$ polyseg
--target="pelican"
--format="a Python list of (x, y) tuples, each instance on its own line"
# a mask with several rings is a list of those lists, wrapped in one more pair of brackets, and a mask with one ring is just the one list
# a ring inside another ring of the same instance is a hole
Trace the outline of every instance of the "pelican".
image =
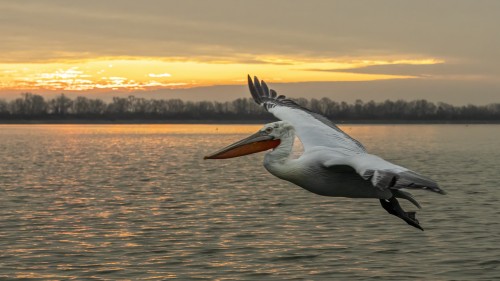
[[(264, 166), (272, 175), (295, 184), (313, 193), (325, 196), (355, 198), (378, 198), (382, 207), (390, 214), (400, 218), (410, 225), (423, 231), (416, 217), (414, 212), (406, 212), (400, 205), (397, 198), (406, 199), (420, 209), (420, 205), (409, 192), (402, 189), (422, 189), (442, 194), (446, 194), (434, 181), (404, 167), (394, 164), (368, 152), (362, 144), (344, 132), (324, 116), (302, 107), (292, 100), (282, 95), (277, 95), (276, 91), (268, 88), (267, 84), (256, 77), (252, 80), (248, 75), (248, 85), (254, 101), (282, 121), (266, 124), (256, 133), (242, 140), (228, 146), (210, 155), (204, 157), (204, 159), (223, 159), (237, 157), (272, 149), (264, 156)], [(292, 158), (291, 154), (295, 136), (299, 137), (304, 149), (303, 154), (297, 158)]]

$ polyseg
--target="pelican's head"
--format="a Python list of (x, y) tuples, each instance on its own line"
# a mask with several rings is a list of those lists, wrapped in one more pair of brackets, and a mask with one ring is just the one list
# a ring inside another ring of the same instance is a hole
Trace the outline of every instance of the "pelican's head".
[(264, 125), (258, 132), (244, 139), (230, 145), (210, 155), (204, 157), (204, 159), (223, 159), (237, 157), (255, 153), (275, 148), (280, 145), (282, 139), (287, 138), (292, 135), (293, 127), (285, 121), (279, 121)]

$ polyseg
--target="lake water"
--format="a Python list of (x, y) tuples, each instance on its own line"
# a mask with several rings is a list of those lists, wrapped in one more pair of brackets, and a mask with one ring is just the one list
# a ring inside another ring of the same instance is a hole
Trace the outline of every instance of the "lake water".
[[(109, 280), (161, 280), (169, 278), (211, 280), (364, 280), (371, 277), (380, 280), (500, 280), (500, 125), (343, 125), (344, 130), (365, 144), (369, 151), (435, 179), (449, 194), (443, 195), (422, 191), (411, 191), (423, 207), (417, 215), (425, 231), (417, 230), (383, 210), (377, 200), (336, 198), (318, 196), (272, 176), (262, 167), (263, 153), (227, 160), (202, 160), (204, 155), (255, 132), (261, 126), (249, 125), (0, 125), (0, 279), (21, 278), (30, 280), (90, 279)], [(406, 202), (401, 202), (408, 209), (415, 209)]]

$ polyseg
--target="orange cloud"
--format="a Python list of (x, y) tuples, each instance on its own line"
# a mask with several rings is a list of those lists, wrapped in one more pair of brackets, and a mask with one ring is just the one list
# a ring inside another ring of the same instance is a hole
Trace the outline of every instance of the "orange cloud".
[[(387, 79), (418, 78), (409, 75), (385, 74), (349, 73), (347, 69), (379, 65), (404, 64), (417, 64), (422, 65), (443, 63), (435, 58), (379, 60), (375, 59), (357, 60), (317, 60), (289, 57), (267, 56), (257, 58), (255, 63), (227, 62), (222, 63), (184, 60), (168, 61), (148, 58), (140, 59), (99, 59), (80, 61), (10, 64), (0, 64), (0, 90), (10, 89), (25, 90), (89, 91), (102, 89), (121, 90), (142, 90), (168, 88), (184, 88), (213, 85), (242, 84), (247, 73), (256, 74), (271, 82), (357, 81), (366, 81)], [(336, 69), (341, 70), (336, 72), (321, 71), (328, 69)], [(341, 71), (346, 68), (346, 72)]]

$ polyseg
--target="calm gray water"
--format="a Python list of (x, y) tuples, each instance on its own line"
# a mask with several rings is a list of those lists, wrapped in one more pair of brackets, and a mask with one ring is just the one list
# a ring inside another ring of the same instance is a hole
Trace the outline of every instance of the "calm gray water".
[[(412, 191), (423, 207), (417, 215), (425, 231), (421, 232), (382, 210), (377, 200), (321, 197), (273, 177), (262, 166), (263, 153), (229, 160), (202, 160), (204, 155), (247, 135), (261, 127), (245, 125), (0, 125), (0, 279), (46, 280), (77, 279), (163, 280), (167, 278), (221, 280), (364, 280), (370, 277), (381, 280), (500, 280), (500, 125), (344, 125), (344, 130), (364, 143), (369, 151), (426, 175), (438, 181), (449, 195), (441, 195), (424, 191)], [(412, 205), (402, 202), (406, 208), (413, 209)]]

